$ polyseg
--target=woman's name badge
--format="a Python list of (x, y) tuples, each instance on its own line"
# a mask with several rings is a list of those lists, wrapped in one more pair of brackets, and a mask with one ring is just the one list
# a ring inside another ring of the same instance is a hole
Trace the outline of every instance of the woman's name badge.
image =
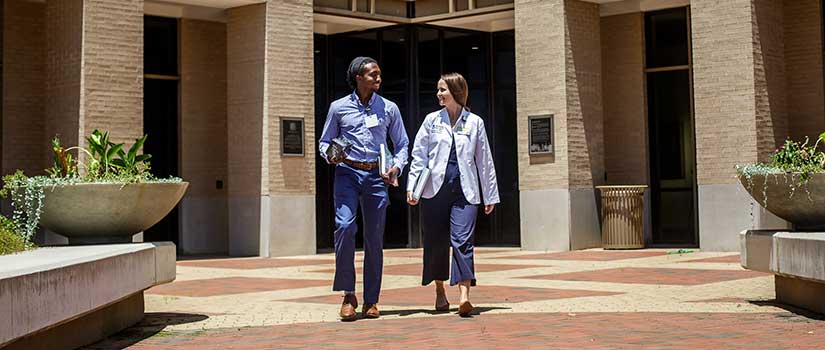
[(379, 125), (379, 121), (377, 115), (373, 114), (368, 116), (365, 119), (365, 125), (367, 128), (371, 128)]

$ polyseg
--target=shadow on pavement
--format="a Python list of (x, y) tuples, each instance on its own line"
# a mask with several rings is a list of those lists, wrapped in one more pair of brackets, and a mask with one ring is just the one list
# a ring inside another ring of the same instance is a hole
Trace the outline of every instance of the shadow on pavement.
[[(456, 314), (458, 310), (457, 306), (452, 308), (452, 305), (449, 311), (438, 311), (431, 309), (422, 309), (400, 310), (391, 310), (381, 311), (381, 315), (397, 315), (402, 317), (420, 314), (438, 315), (445, 314)], [(480, 314), (494, 310), (505, 309), (511, 309), (508, 307), (483, 307), (475, 306), (470, 316), (472, 316)]]
[[(805, 309), (782, 303), (774, 299), (770, 300), (749, 301), (749, 303), (760, 306), (769, 306), (779, 308), (787, 311), (797, 316), (801, 316), (807, 318), (821, 321), (825, 320), (825, 315), (821, 314)], [(788, 317), (782, 314), (778, 317)]]
[(114, 335), (110, 336), (99, 342), (85, 347), (79, 348), (85, 350), (101, 350), (124, 349), (151, 337), (156, 336), (162, 336), (164, 328), (168, 326), (175, 325), (198, 322), (208, 319), (208, 316), (199, 314), (177, 313), (146, 313), (144, 318), (141, 322)]

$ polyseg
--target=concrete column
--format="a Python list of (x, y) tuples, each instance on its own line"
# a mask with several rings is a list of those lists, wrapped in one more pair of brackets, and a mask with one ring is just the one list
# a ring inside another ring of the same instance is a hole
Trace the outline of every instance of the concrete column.
[[(518, 142), (522, 248), (529, 250), (569, 250), (600, 246), (600, 232), (596, 201), (597, 197), (593, 186), (603, 181), (604, 171), (600, 21), (598, 5), (575, 0), (516, 0), (515, 7), (517, 98)], [(540, 114), (554, 114), (555, 155), (550, 156), (529, 156), (528, 151), (528, 116)]]
[(46, 142), (58, 133), (66, 145), (86, 144), (84, 138), (95, 128), (109, 131), (114, 142), (132, 142), (143, 134), (143, 0), (63, 0), (46, 2), (47, 61), (46, 66)]
[[(231, 255), (249, 255), (276, 256), (315, 253), (314, 164), (314, 105), (312, 1), (271, 0), (266, 3), (230, 9), (227, 26), (228, 102), (229, 226), (230, 230), (229, 249)], [(280, 117), (304, 118), (305, 155), (301, 157), (281, 157), (280, 140)]]
[(787, 224), (761, 209), (741, 187), (735, 177), (734, 165), (768, 160), (770, 155), (788, 134), (785, 92), (785, 71), (781, 3), (768, 0), (734, 0), (728, 1), (699, 0), (691, 2), (694, 85), (694, 101), (696, 133), (700, 247), (705, 250), (718, 251), (739, 250), (737, 233), (750, 228), (782, 228)]

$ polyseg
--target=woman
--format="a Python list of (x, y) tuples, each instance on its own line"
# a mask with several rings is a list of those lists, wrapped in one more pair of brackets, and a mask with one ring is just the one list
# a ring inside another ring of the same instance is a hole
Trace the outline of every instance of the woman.
[[(424, 248), (422, 285), (429, 285), (432, 280), (436, 282), (435, 310), (448, 311), (449, 306), (443, 283), (449, 277), (451, 286), (458, 284), (460, 292), (459, 316), (467, 317), (473, 308), (469, 300), (469, 287), (475, 284), (473, 249), (473, 235), (478, 207), (483, 197), (485, 214), (490, 214), (499, 199), (495, 170), (483, 120), (470, 112), (467, 106), (468, 88), (466, 81), (460, 74), (450, 73), (442, 76), (438, 83), (437, 96), (442, 109), (431, 113), (427, 116), (417, 134), (412, 151), (412, 158), (407, 187), (407, 201), (411, 206), (419, 203), (411, 194), (424, 167), (430, 169), (430, 176), (425, 180), (421, 197), (422, 207)], [(448, 265), (452, 246), (452, 273)]]

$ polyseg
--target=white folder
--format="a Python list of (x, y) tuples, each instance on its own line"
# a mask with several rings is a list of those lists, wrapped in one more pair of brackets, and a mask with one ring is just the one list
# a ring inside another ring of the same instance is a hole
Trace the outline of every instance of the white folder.
[(412, 195), (415, 200), (419, 200), (423, 191), (425, 185), (428, 180), (430, 174), (430, 170), (428, 168), (424, 168), (421, 172), (416, 181)]
[(380, 173), (385, 173), (389, 170), (387, 152), (387, 148), (384, 144), (380, 144), (379, 166)]

